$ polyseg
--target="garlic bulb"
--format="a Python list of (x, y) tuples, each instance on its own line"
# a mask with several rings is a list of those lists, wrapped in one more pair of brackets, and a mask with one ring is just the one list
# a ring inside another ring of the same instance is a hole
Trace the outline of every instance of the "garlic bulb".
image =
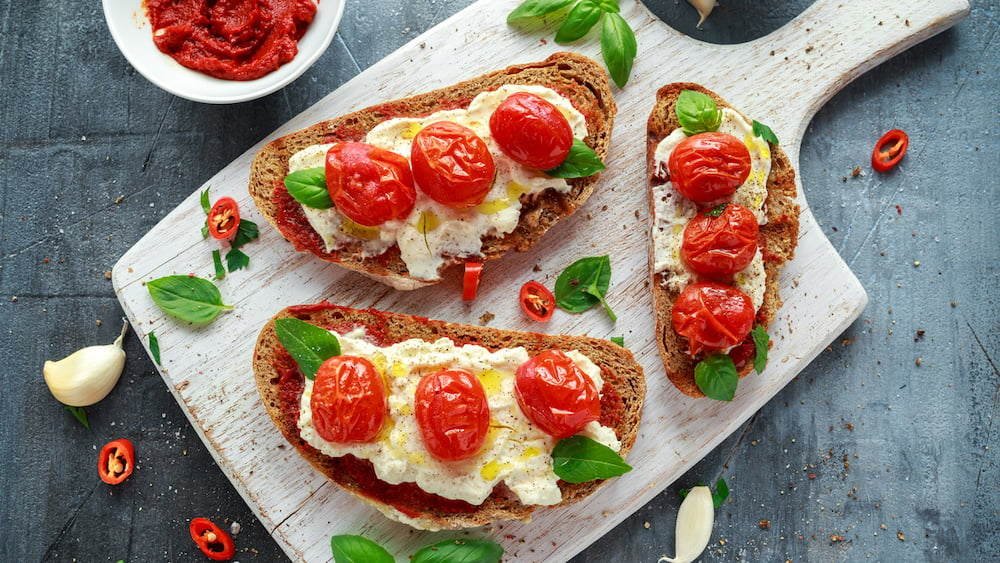
[(700, 20), (696, 26), (699, 29), (717, 4), (716, 0), (688, 0), (689, 4), (696, 8), (700, 16)]
[(707, 486), (696, 486), (691, 489), (679, 508), (675, 529), (675, 558), (660, 557), (659, 562), (676, 563), (690, 563), (696, 560), (707, 546), (713, 529), (715, 508), (711, 492)]
[(44, 379), (54, 397), (60, 402), (68, 406), (83, 407), (97, 403), (109, 394), (119, 379), (124, 368), (125, 353), (121, 344), (129, 326), (126, 321), (119, 336), (112, 344), (100, 346), (92, 346), (81, 349), (58, 361), (46, 361), (43, 368)]

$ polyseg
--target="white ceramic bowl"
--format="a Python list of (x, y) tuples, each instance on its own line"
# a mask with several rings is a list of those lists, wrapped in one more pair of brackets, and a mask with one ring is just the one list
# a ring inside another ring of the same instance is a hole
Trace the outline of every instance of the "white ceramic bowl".
[(166, 91), (193, 101), (218, 104), (236, 103), (260, 98), (283, 87), (298, 77), (314, 63), (329, 45), (338, 27), (346, 0), (320, 0), (314, 20), (298, 44), (299, 51), (295, 58), (262, 78), (249, 81), (235, 81), (218, 79), (182, 66), (168, 55), (160, 52), (153, 42), (152, 29), (141, 0), (103, 0), (103, 9), (108, 26), (117, 45), (128, 61), (149, 81)]

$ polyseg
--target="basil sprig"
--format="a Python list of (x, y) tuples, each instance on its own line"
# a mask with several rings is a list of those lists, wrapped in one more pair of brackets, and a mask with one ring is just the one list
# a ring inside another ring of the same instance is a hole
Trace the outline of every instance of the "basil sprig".
[(617, 317), (605, 300), (604, 296), (608, 291), (611, 276), (609, 256), (583, 258), (573, 263), (560, 274), (555, 283), (555, 291), (556, 305), (565, 311), (573, 313), (586, 311), (599, 303), (603, 305), (612, 321), (616, 321)]
[(716, 131), (721, 124), (722, 114), (715, 102), (711, 97), (703, 93), (690, 90), (682, 90), (677, 99), (675, 107), (676, 115), (685, 135), (689, 136), (699, 133)]
[(706, 357), (696, 364), (694, 372), (695, 381), (699, 389), (709, 398), (722, 401), (733, 401), (738, 383), (738, 374), (733, 360), (727, 355), (717, 352)]
[[(628, 81), (637, 52), (637, 43), (633, 30), (621, 15), (617, 0), (526, 0), (507, 15), (507, 23), (512, 24), (524, 19), (539, 18), (560, 12), (566, 12), (554, 40), (559, 44), (569, 43), (584, 38), (597, 23), (601, 21), (601, 48), (602, 56), (612, 79), (621, 89)], [(564, 9), (572, 5), (568, 11)]]
[(776, 135), (770, 127), (755, 120), (752, 123), (752, 130), (754, 135), (763, 139), (771, 144), (778, 145), (779, 141)]
[(751, 330), (751, 334), (755, 348), (754, 369), (759, 374), (763, 373), (766, 366), (770, 339), (767, 333), (761, 325), (757, 325)]
[(395, 563), (393, 556), (383, 547), (371, 540), (359, 535), (344, 534), (331, 536), (331, 547), (335, 563)]
[(289, 193), (296, 201), (305, 206), (317, 209), (328, 209), (334, 206), (326, 185), (325, 168), (321, 167), (316, 167), (293, 172), (285, 177), (284, 184)]
[(300, 319), (292, 318), (275, 319), (275, 329), (278, 340), (295, 360), (303, 374), (310, 379), (314, 379), (317, 371), (322, 364), (331, 357), (340, 355), (339, 341), (335, 335), (329, 331)]
[(574, 138), (569, 152), (565, 160), (555, 168), (544, 171), (550, 176), (564, 179), (585, 177), (590, 176), (605, 169), (605, 165), (594, 151), (580, 139)]
[(169, 315), (184, 321), (195, 323), (206, 323), (215, 319), (222, 311), (232, 309), (232, 306), (223, 303), (220, 291), (211, 281), (194, 276), (186, 275), (173, 275), (152, 280), (146, 283), (147, 288), (154, 302), (162, 310)]
[(501, 560), (504, 550), (499, 544), (488, 540), (464, 539), (454, 539), (441, 541), (421, 548), (413, 556), (409, 563), (496, 563)]
[(562, 439), (557, 443), (552, 452), (553, 466), (554, 473), (561, 479), (570, 483), (579, 483), (615, 477), (623, 474), (633, 469), (618, 454), (608, 447), (586, 436), (578, 435)]

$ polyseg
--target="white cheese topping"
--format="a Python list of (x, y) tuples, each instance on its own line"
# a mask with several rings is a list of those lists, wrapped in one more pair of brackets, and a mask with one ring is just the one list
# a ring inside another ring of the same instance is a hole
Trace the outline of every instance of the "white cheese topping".
[[(466, 109), (441, 111), (421, 118), (394, 118), (379, 124), (366, 135), (365, 142), (409, 157), (413, 138), (425, 126), (440, 121), (452, 121), (471, 129), (485, 141), (494, 160), (496, 172), (494, 183), (482, 204), (472, 209), (455, 209), (435, 202), (418, 189), (416, 204), (408, 217), (372, 228), (359, 226), (344, 218), (335, 208), (324, 210), (303, 207), (308, 221), (325, 242), (327, 252), (360, 241), (364, 257), (378, 256), (396, 243), (411, 277), (429, 282), (439, 279), (439, 270), (449, 257), (476, 257), (481, 255), (482, 239), (488, 236), (502, 236), (514, 231), (520, 218), (521, 200), (550, 188), (564, 194), (570, 187), (566, 180), (547, 176), (542, 171), (517, 164), (501, 151), (490, 133), (489, 118), (500, 103), (515, 92), (531, 92), (551, 102), (566, 116), (576, 139), (587, 136), (586, 119), (570, 102), (552, 89), (535, 85), (505, 85), (495, 90), (478, 94)], [(330, 144), (310, 146), (290, 157), (289, 172), (323, 166)]]
[[(300, 404), (299, 426), (301, 438), (331, 458), (350, 454), (372, 461), (377, 478), (391, 484), (414, 482), (425, 492), (478, 505), (486, 499), (498, 483), (503, 482), (525, 505), (550, 505), (560, 503), (561, 495), (552, 466), (551, 452), (557, 440), (534, 426), (518, 407), (514, 394), (514, 380), (517, 367), (530, 359), (527, 351), (522, 347), (503, 349), (493, 352), (476, 345), (457, 346), (445, 337), (434, 342), (412, 339), (385, 347), (377, 347), (365, 341), (362, 334), (353, 332), (338, 336), (342, 354), (365, 356), (378, 368), (386, 380), (389, 412), (387, 421), (377, 439), (371, 443), (337, 444), (325, 441), (315, 432), (310, 404), (314, 382), (307, 379)], [(447, 462), (434, 458), (424, 446), (414, 414), (414, 397), (417, 384), (422, 376), (435, 371), (452, 368), (465, 369), (477, 376), (486, 390), (491, 416), (489, 433), (484, 446), (477, 454), (466, 460)], [(622, 447), (613, 429), (594, 421), (588, 424), (581, 433), (617, 451)], [(592, 379), (599, 390), (603, 387), (600, 368), (578, 351), (566, 351), (567, 355)]]
[[(684, 229), (689, 221), (697, 214), (698, 206), (677, 192), (671, 182), (653, 186), (653, 226), (652, 231), (654, 271), (668, 273), (663, 282), (671, 291), (679, 291), (691, 283), (698, 281), (697, 276), (685, 268), (680, 257), (680, 252)], [(731, 197), (717, 202), (728, 201), (751, 209), (760, 225), (766, 223), (765, 202), (767, 191), (766, 184), (771, 166), (770, 148), (765, 140), (753, 134), (752, 126), (740, 114), (729, 108), (723, 108), (719, 132), (731, 134), (744, 142), (751, 155), (751, 171), (745, 183), (739, 187)], [(763, 304), (765, 289), (765, 276), (762, 253), (758, 249), (751, 264), (745, 269), (735, 275), (733, 285), (751, 297), (756, 310)], [(687, 136), (678, 128), (659, 143), (654, 152), (654, 169), (665, 170), (672, 150)]]

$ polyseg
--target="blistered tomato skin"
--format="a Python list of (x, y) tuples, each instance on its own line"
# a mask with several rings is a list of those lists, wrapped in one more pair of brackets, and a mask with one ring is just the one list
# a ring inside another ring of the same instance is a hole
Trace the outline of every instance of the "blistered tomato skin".
[(755, 215), (747, 208), (737, 204), (725, 204), (721, 212), (716, 213), (718, 209), (699, 212), (686, 226), (683, 235), (680, 255), (684, 263), (695, 273), (712, 278), (723, 278), (733, 275), (749, 266), (756, 253), (758, 241), (759, 228)]
[(334, 356), (323, 363), (317, 371), (310, 401), (316, 432), (325, 440), (340, 444), (371, 441), (375, 439), (383, 426), (387, 411), (387, 400), (384, 380), (374, 365), (365, 358), (353, 356)]
[(426, 374), (417, 384), (414, 413), (425, 447), (435, 458), (445, 461), (457, 461), (469, 458), (477, 453), (485, 442), (489, 429), (490, 413), (485, 390), (481, 382), (470, 372), (458, 368)]
[(709, 203), (731, 195), (747, 180), (751, 169), (751, 159), (748, 148), (736, 137), (728, 134), (715, 132), (707, 132), (690, 136), (679, 143), (671, 153), (667, 163), (671, 181), (676, 190), (683, 196), (697, 203)]
[(573, 134), (569, 122), (556, 106), (539, 96), (525, 92), (519, 92), (509, 96), (499, 105), (491, 116), (489, 122), (491, 133), (501, 150), (517, 163), (545, 170), (555, 168), (565, 160), (573, 143)]
[(416, 193), (408, 160), (399, 154), (363, 143), (353, 142), (338, 142), (327, 151), (325, 162), (326, 183), (330, 196), (338, 210), (354, 222), (371, 227), (376, 227), (388, 221), (405, 218), (411, 212), (416, 200)]
[(495, 165), (485, 141), (468, 128), (453, 122), (441, 121), (426, 126), (415, 137), (411, 149), (411, 163), (414, 179), (421, 190), (436, 202), (455, 208), (468, 208), (481, 204), (492, 186), (495, 174)]
[(707, 351), (722, 350), (742, 343), (752, 329), (755, 313), (751, 298), (734, 287), (714, 282), (697, 282), (686, 287), (675, 302), (672, 313), (672, 326), (677, 333), (688, 339), (690, 355), (697, 356)]
[(599, 418), (601, 411), (599, 391), (593, 381), (573, 361), (560, 350), (547, 350), (533, 357), (517, 369), (515, 381), (515, 396), (520, 407), (532, 423), (545, 432), (557, 438), (564, 438), (577, 434), (586, 424)]

